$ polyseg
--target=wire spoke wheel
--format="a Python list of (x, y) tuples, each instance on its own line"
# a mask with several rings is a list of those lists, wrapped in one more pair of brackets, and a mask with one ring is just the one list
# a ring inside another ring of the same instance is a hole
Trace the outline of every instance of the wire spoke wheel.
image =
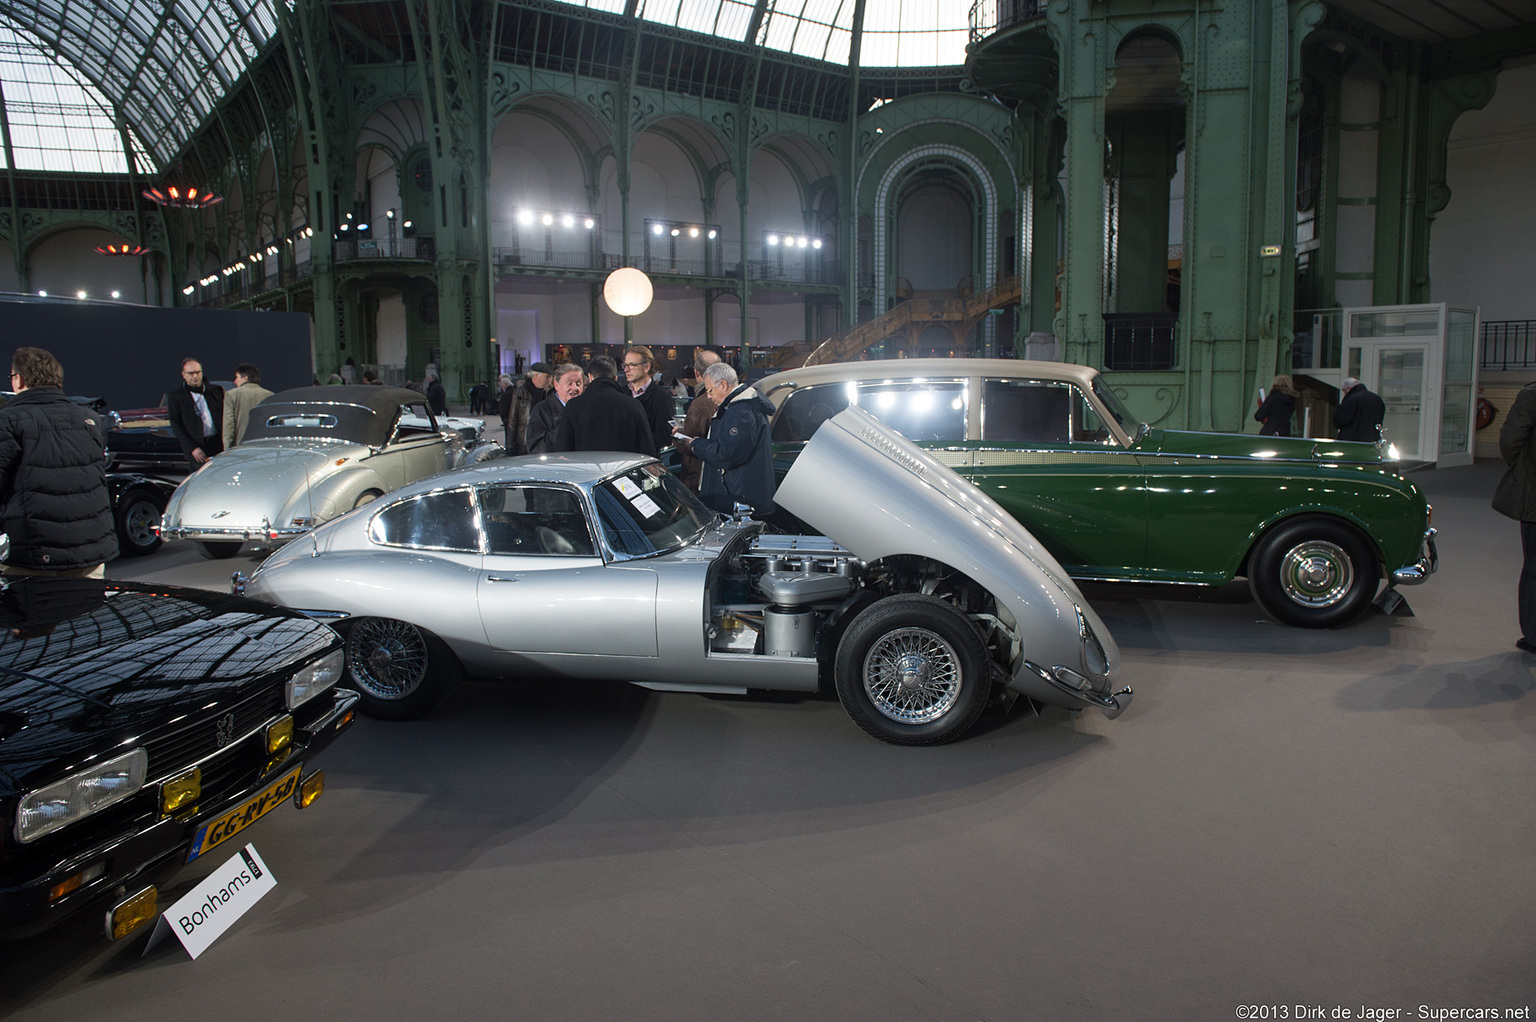
[(368, 694), (380, 699), (397, 700), (409, 696), (418, 690), (427, 677), (429, 662), (429, 652), (425, 638), (417, 627), (407, 623), (388, 619), (370, 618), (359, 622), (349, 635), (347, 646), (348, 660), (353, 678)]
[(904, 724), (924, 724), (939, 718), (953, 707), (958, 697), (962, 678), (958, 656), (953, 647), (937, 634), (924, 628), (908, 627), (886, 633), (871, 646), (864, 659), (862, 675), (864, 689), (874, 707), (885, 716)]
[(857, 615), (838, 642), (834, 660), (834, 682), (840, 702), (852, 720), (873, 738), (899, 745), (933, 745), (955, 740), (972, 727), (984, 708), (991, 691), (992, 666), (980, 634), (960, 609), (931, 596), (899, 593), (879, 600)]

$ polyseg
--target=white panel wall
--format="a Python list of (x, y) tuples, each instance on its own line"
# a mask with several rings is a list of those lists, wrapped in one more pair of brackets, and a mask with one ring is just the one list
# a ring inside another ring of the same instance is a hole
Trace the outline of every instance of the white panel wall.
[(1536, 191), (1531, 187), (1532, 168), (1536, 166), (1536, 66), (1509, 69), (1499, 75), (1495, 95), (1484, 109), (1465, 112), (1454, 125), (1448, 145), (1447, 182), (1452, 194), (1449, 204), (1436, 218), (1431, 235), (1430, 266), (1431, 300), (1467, 307), (1481, 307), (1483, 320), (1536, 319)]

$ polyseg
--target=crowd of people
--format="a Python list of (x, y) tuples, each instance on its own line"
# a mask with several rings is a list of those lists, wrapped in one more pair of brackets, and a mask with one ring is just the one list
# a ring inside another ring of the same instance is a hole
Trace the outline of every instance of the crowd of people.
[[(713, 508), (729, 513), (744, 509), (761, 519), (774, 515), (774, 481), (769, 430), (770, 404), (739, 377), (716, 346), (701, 346), (683, 381), (671, 380), (658, 371), (654, 352), (645, 345), (633, 345), (624, 352), (622, 367), (610, 356), (597, 356), (583, 366), (567, 362), (556, 365), (535, 361), (518, 382), (509, 373), (499, 377), (497, 407), (505, 432), (505, 448), (512, 455), (614, 450), (654, 456), (669, 447), (677, 448), (683, 482)], [(681, 424), (676, 421), (676, 397), (691, 397)]]

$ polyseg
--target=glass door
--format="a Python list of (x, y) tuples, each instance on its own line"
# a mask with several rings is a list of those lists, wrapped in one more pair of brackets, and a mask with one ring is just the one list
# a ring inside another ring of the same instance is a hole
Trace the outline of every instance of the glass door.
[(1377, 346), (1372, 364), (1374, 379), (1362, 378), (1363, 382), (1380, 396), (1384, 402), (1383, 437), (1398, 448), (1400, 456), (1407, 460), (1420, 460), (1425, 447), (1423, 440), (1424, 411), (1429, 344), (1424, 342)]

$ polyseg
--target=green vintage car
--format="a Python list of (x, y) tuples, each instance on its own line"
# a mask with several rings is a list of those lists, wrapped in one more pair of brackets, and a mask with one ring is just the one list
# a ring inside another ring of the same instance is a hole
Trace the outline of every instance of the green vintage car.
[(1429, 506), (1420, 488), (1401, 474), (1380, 444), (1166, 430), (1137, 423), (1094, 369), (1063, 363), (980, 359), (918, 359), (830, 364), (776, 373), (755, 386), (774, 403), (775, 457), (784, 467), (821, 423), (851, 402), (869, 411), (982, 488), (1013, 515), (1078, 579), (1219, 585), (1247, 576), (1255, 598), (1276, 620), (1318, 628), (1345, 623), (1371, 602), (1384, 578), (1381, 604), (1398, 602), (1393, 586), (1421, 583), (1438, 565)]

